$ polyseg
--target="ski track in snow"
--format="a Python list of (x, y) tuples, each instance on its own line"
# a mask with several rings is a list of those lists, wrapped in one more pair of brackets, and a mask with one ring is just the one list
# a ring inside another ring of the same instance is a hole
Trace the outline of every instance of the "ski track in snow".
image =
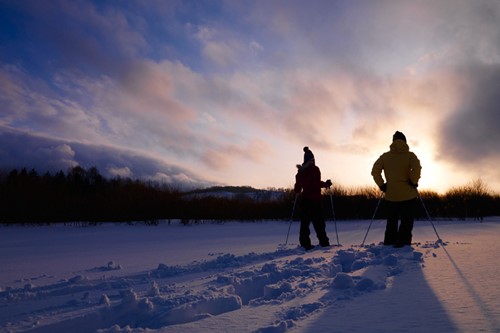
[[(496, 255), (499, 249), (495, 238), (500, 234), (500, 226), (496, 217), (492, 223), (444, 222), (438, 227), (446, 242), (423, 241), (436, 238), (428, 223), (417, 223), (415, 231), (417, 244), (398, 249), (373, 243), (365, 246), (335, 246), (305, 251), (293, 244), (277, 247), (272, 242), (278, 235), (281, 240), (287, 223), (208, 225), (160, 229), (107, 226), (91, 229), (7, 229), (13, 240), (3, 236), (3, 249), (11, 252), (0, 257), (0, 262), (12, 265), (3, 276), (0, 288), (0, 333), (28, 332), (47, 333), (67, 332), (130, 333), (149, 332), (153, 333), (216, 332), (298, 333), (313, 332), (480, 332), (500, 332), (499, 297), (500, 289), (497, 285)], [(96, 264), (104, 258), (121, 254), (123, 258), (132, 257), (133, 252), (122, 239), (135, 240), (143, 248), (126, 264), (135, 266), (139, 259), (148, 260), (149, 269), (122, 268), (121, 259)], [(366, 229), (366, 222), (340, 224), (341, 236), (351, 240), (362, 238)], [(369, 241), (379, 240), (383, 232), (384, 221), (376, 221)], [(171, 255), (162, 256), (171, 263), (149, 264), (160, 257), (151, 249), (166, 251), (176, 249)], [(54, 247), (45, 241), (55, 236), (74, 241)], [(51, 258), (59, 254), (45, 270), (39, 259)], [(91, 257), (75, 254), (92, 245)], [(33, 267), (14, 264), (23, 258), (34, 263)], [(113, 246), (103, 249), (103, 242), (96, 246), (98, 237)], [(169, 236), (169, 246), (160, 247)], [(222, 242), (229, 251), (216, 247)], [(206, 236), (200, 245), (200, 234)], [(79, 265), (70, 262), (83, 259)]]
[[(423, 249), (440, 245), (429, 244), (399, 249), (374, 244), (360, 248), (317, 248), (308, 252), (301, 249), (279, 249), (275, 252), (259, 254), (251, 253), (244, 255), (223, 254), (212, 260), (174, 266), (159, 264), (156, 269), (143, 273), (115, 278), (90, 280), (81, 274), (67, 280), (41, 287), (26, 284), (24, 288), (4, 290), (0, 294), (0, 305), (5, 311), (1, 319), (2, 331), (51, 332), (62, 332), (68, 330), (75, 332), (142, 332), (147, 329), (158, 329), (170, 326), (173, 332), (183, 324), (247, 308), (268, 307), (271, 314), (268, 326), (252, 328), (252, 332), (283, 332), (295, 326), (297, 322), (326, 307), (345, 302), (362, 294), (390, 288), (391, 281), (399, 275), (421, 267), (425, 255)], [(92, 271), (120, 269), (111, 261), (107, 266), (93, 268)], [(29, 309), (27, 313), (16, 309)]]

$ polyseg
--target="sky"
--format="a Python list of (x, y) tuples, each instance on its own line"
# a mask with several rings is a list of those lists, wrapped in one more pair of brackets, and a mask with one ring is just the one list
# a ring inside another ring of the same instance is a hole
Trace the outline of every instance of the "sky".
[(286, 188), (293, 187), (296, 165), (302, 162), (304, 145), (312, 149), (323, 178), (345, 187), (375, 186), (370, 171), (376, 159), (389, 148), (395, 130), (404, 132), (411, 150), (419, 157), (423, 168), (419, 188), (442, 192), (480, 179), (492, 190), (500, 193), (500, 24), (500, 2), (496, 0), (441, 0), (401, 1), (397, 0), (323, 1), (272, 0), (252, 1), (211, 0), (201, 1), (83, 1), (0, 0), (0, 170), (26, 167), (40, 172), (66, 170), (77, 165), (87, 168), (96, 166), (102, 175), (147, 179), (185, 186), (200, 187), (215, 185), (250, 186), (258, 188)]

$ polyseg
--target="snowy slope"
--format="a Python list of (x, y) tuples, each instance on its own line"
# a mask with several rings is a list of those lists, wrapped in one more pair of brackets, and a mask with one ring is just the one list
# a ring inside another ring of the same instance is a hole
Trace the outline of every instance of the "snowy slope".
[[(417, 221), (414, 232), (414, 246), (398, 249), (378, 245), (384, 230), (384, 221), (374, 221), (365, 247), (359, 247), (370, 221), (339, 221), (338, 225), (341, 247), (320, 248), (307, 252), (297, 247), (298, 222), (293, 222), (289, 244), (283, 246), (288, 228), (288, 222), (205, 224), (186, 226), (176, 223), (154, 226), (109, 224), (96, 227), (59, 226), (53, 227), (2, 227), (0, 235), (0, 332), (403, 332), (478, 332), (500, 332), (500, 292), (496, 255), (500, 247), (496, 240), (500, 235), (500, 218), (491, 218), (482, 223), (471, 221), (440, 221), (435, 223), (444, 243), (436, 243), (437, 237), (428, 221)], [(327, 226), (331, 240), (335, 240), (334, 224), (330, 221)]]

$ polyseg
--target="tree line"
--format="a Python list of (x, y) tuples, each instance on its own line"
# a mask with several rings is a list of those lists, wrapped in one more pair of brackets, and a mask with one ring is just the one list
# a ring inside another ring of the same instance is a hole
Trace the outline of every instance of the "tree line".
[[(117, 177), (110, 179), (103, 177), (95, 167), (87, 169), (78, 166), (70, 169), (66, 172), (46, 173), (41, 175), (37, 171), (24, 169), (0, 173), (0, 224), (32, 223), (37, 224), (67, 222), (97, 223), (102, 222), (129, 222), (142, 221), (153, 225), (163, 220), (178, 220), (186, 224), (207, 220), (223, 221), (230, 220), (246, 220), (250, 221), (275, 219), (282, 220), (298, 219), (300, 215), (300, 205), (296, 204), (296, 196), (291, 189), (273, 189), (281, 194), (268, 200), (257, 199), (244, 194), (253, 189), (246, 187), (234, 187), (220, 188), (238, 193), (232, 197), (200, 196), (191, 194), (201, 191), (185, 192), (156, 182)], [(476, 218), (480, 219), (484, 216), (500, 215), (500, 196), (490, 192), (481, 180), (452, 189), (442, 195), (429, 191), (422, 191), (421, 196), (429, 213), (434, 218)], [(351, 189), (336, 185), (324, 192), (323, 209), (326, 219), (371, 219), (381, 194), (377, 188), (370, 187)], [(375, 218), (384, 218), (386, 213), (382, 202)], [(420, 205), (416, 216), (426, 218), (425, 212)]]

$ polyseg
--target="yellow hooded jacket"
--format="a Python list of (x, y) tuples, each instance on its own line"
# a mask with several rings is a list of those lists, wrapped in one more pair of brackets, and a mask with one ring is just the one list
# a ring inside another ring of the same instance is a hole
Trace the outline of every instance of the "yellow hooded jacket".
[(381, 175), (383, 169), (387, 185), (386, 195), (385, 198), (389, 201), (404, 201), (413, 199), (417, 197), (417, 190), (412, 184), (418, 184), (421, 173), (421, 168), (420, 161), (414, 153), (409, 151), (409, 147), (404, 140), (396, 139), (390, 146), (390, 151), (386, 152), (379, 157), (373, 166), (371, 174), (375, 182), (379, 187), (384, 184), (384, 180)]

